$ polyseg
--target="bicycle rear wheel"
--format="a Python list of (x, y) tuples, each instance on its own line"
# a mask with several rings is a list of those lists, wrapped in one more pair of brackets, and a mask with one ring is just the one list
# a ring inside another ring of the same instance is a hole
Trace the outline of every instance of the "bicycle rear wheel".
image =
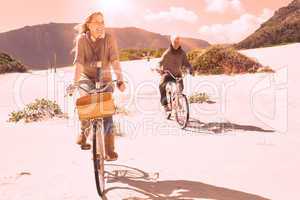
[(93, 125), (93, 157), (94, 169), (95, 179), (97, 191), (100, 196), (103, 196), (105, 188), (105, 181), (104, 164), (105, 156), (104, 141), (104, 137), (102, 129), (101, 130), (102, 124), (95, 122)]
[(189, 120), (189, 106), (187, 98), (184, 94), (180, 94), (178, 97), (178, 100), (175, 111), (175, 117), (177, 122), (182, 129), (186, 128), (187, 125)]

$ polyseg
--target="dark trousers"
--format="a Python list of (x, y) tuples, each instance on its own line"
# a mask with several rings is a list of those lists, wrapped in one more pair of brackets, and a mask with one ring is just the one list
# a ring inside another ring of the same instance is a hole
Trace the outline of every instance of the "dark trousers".
[[(168, 75), (163, 75), (161, 78), (159, 86), (160, 93), (161, 97), (160, 100), (162, 106), (168, 105), (167, 104), (166, 91), (166, 87), (167, 83), (171, 81), (172, 82), (176, 82), (174, 78), (172, 76)], [(182, 79), (179, 83), (181, 88), (182, 91), (184, 87), (183, 83), (183, 81)]]

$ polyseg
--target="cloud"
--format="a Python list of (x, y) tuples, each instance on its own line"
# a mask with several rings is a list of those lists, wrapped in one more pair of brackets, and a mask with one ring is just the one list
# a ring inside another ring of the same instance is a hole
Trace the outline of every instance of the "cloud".
[(186, 9), (182, 7), (170, 7), (169, 10), (165, 11), (163, 11), (156, 13), (151, 12), (153, 11), (148, 10), (146, 15), (145, 18), (146, 20), (151, 21), (157, 21), (161, 20), (169, 22), (174, 21), (181, 21), (191, 23), (195, 23), (198, 19), (198, 15), (192, 11)]
[(233, 10), (237, 12), (241, 12), (244, 10), (240, 0), (205, 0), (206, 4), (206, 11), (209, 12), (223, 13), (228, 10)]
[(263, 10), (260, 16), (256, 16), (248, 13), (242, 15), (237, 19), (227, 24), (219, 24), (205, 25), (200, 27), (198, 31), (198, 34), (199, 32), (201, 38), (207, 40), (212, 43), (233, 43), (238, 42), (242, 40), (259, 28), (262, 23), (266, 21), (273, 15), (273, 11), (269, 9), (263, 9)]

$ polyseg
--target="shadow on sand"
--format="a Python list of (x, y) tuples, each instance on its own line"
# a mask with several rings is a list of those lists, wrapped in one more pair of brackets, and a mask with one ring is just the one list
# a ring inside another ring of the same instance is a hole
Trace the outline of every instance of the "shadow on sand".
[(275, 131), (273, 130), (266, 130), (262, 128), (256, 126), (248, 125), (242, 125), (229, 122), (213, 122), (205, 123), (193, 118), (190, 118), (189, 122), (185, 130), (194, 132), (203, 133), (215, 133), (215, 134), (232, 132), (235, 131), (246, 131), (261, 132), (270, 133)]
[(118, 182), (127, 186), (125, 187), (115, 187), (107, 188), (104, 194), (108, 195), (110, 192), (117, 191), (121, 191), (128, 194), (128, 193), (137, 194), (144, 196), (143, 198), (135, 196), (125, 197), (120, 197), (120, 199), (127, 200), (151, 200), (149, 199), (158, 200), (185, 200), (204, 199), (227, 200), (264, 200), (268, 199), (257, 195), (244, 192), (216, 186), (194, 181), (182, 180), (170, 180), (158, 181), (159, 175), (157, 172), (154, 176), (139, 169), (122, 165), (106, 165), (106, 168), (114, 167), (114, 170), (109, 172), (109, 178), (108, 183), (113, 183)]

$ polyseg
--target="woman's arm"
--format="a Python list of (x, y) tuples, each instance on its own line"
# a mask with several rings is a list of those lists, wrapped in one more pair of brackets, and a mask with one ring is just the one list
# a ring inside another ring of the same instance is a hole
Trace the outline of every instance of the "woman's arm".
[(114, 60), (112, 63), (113, 68), (114, 72), (116, 75), (116, 77), (118, 81), (117, 85), (120, 91), (123, 92), (126, 88), (125, 84), (124, 83), (122, 72), (119, 60)]
[(112, 65), (114, 72), (116, 75), (117, 80), (119, 81), (123, 81), (122, 71), (121, 68), (119, 60), (114, 60), (112, 63)]
[(75, 83), (79, 81), (80, 77), (80, 75), (83, 71), (83, 66), (79, 63), (75, 63), (75, 72), (73, 82)]
[(109, 39), (109, 53), (108, 51), (109, 60), (112, 66), (114, 72), (118, 81), (118, 83), (117, 85), (121, 92), (122, 90), (122, 92), (126, 89), (123, 78), (121, 66), (119, 60), (119, 56), (117, 43), (114, 37), (110, 36)]

